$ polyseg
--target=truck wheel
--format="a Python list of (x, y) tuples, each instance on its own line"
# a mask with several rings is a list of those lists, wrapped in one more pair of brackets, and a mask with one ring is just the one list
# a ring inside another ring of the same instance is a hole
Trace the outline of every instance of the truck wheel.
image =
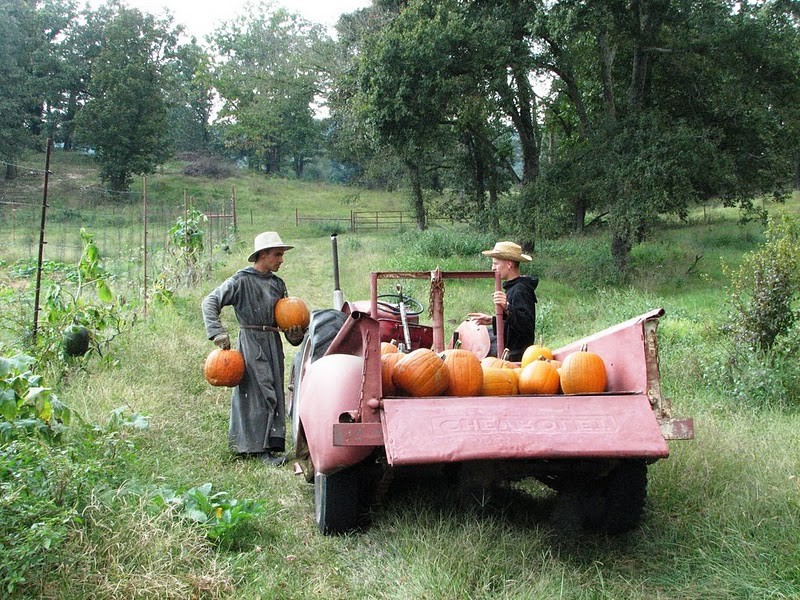
[(643, 515), (647, 489), (647, 464), (640, 460), (623, 460), (606, 475), (576, 490), (559, 493), (559, 506), (556, 512), (558, 521), (563, 521), (560, 525), (575, 526), (582, 529), (615, 535), (632, 530), (639, 524)]
[(315, 487), (316, 520), (320, 531), (326, 535), (346, 533), (356, 528), (359, 520), (359, 486), (358, 469), (352, 467), (330, 474), (316, 473), (314, 481)]
[(645, 462), (640, 460), (624, 460), (615, 469), (599, 482), (599, 489), (598, 506), (601, 510), (591, 515), (587, 522), (587, 527), (612, 535), (620, 534), (631, 530), (638, 526), (644, 514), (644, 508), (647, 492), (647, 466)]

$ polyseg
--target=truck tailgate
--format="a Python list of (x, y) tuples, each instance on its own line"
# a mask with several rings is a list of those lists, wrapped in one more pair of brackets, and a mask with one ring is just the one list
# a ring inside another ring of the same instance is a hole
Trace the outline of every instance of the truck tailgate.
[(441, 463), (471, 460), (589, 458), (613, 457), (666, 458), (669, 450), (646, 395), (636, 393), (581, 396), (512, 396), (488, 397), (385, 398), (382, 403), (383, 434), (388, 462), (393, 465)]

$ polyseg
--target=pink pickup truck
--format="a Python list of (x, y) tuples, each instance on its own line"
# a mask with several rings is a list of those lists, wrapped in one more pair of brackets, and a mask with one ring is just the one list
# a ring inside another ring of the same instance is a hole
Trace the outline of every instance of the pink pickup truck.
[[(314, 311), (308, 332), (294, 362), (291, 379), (291, 409), (296, 456), (308, 481), (315, 484), (316, 523), (323, 534), (343, 533), (361, 526), (365, 512), (379, 495), (389, 490), (394, 470), (403, 467), (443, 467), (469, 485), (487, 486), (534, 477), (561, 494), (580, 499), (572, 504), (586, 508), (579, 516), (581, 528), (613, 534), (633, 529), (642, 518), (647, 486), (647, 465), (670, 455), (667, 441), (693, 439), (693, 420), (672, 417), (669, 400), (661, 395), (656, 328), (663, 309), (656, 309), (553, 351), (558, 360), (584, 345), (602, 357), (607, 367), (607, 392), (587, 395), (523, 395), (484, 397), (405, 397), (382, 394), (380, 348), (381, 341), (404, 340), (413, 348), (423, 346), (442, 352), (445, 345), (443, 310), (444, 281), (448, 279), (496, 278), (493, 272), (443, 272), (438, 269), (430, 272), (372, 272), (370, 301), (342, 304), (342, 308)], [(430, 279), (432, 326), (418, 324), (421, 304), (403, 295), (378, 296), (379, 279)], [(462, 330), (463, 347), (485, 355), (486, 347), (466, 330)]]

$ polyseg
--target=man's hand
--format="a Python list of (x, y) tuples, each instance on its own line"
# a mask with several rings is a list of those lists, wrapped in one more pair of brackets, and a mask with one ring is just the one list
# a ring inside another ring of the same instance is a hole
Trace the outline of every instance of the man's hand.
[(231, 349), (230, 336), (226, 333), (222, 333), (217, 335), (213, 338), (213, 343), (220, 348), (227, 350)]
[(472, 313), (468, 313), (467, 318), (471, 321), (478, 325), (488, 326), (492, 324), (493, 316), (483, 313), (478, 313), (474, 312)]
[(284, 330), (284, 334), (286, 338), (293, 346), (297, 346), (302, 342), (304, 335), (304, 329), (300, 326), (294, 326)]
[(495, 291), (492, 298), (495, 305), (499, 305), (505, 311), (508, 307), (507, 297), (505, 291)]

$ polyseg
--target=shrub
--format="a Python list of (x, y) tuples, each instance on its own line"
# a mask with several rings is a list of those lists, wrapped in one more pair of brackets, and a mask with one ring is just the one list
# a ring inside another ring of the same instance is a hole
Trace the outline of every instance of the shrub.
[(792, 405), (800, 402), (800, 368), (797, 363), (800, 356), (800, 335), (796, 303), (800, 296), (800, 223), (788, 216), (778, 221), (770, 221), (766, 241), (761, 248), (746, 255), (738, 269), (730, 273), (728, 322), (723, 328), (729, 342), (723, 372), (723, 386), (741, 404), (756, 406)]
[(787, 333), (798, 318), (792, 303), (800, 296), (800, 272), (797, 267), (800, 254), (800, 223), (787, 216), (776, 222), (771, 220), (767, 232), (767, 239), (760, 249), (746, 255), (738, 269), (729, 274), (731, 283), (729, 288), (730, 318), (728, 328), (735, 343), (757, 352), (770, 353), (778, 337)]

